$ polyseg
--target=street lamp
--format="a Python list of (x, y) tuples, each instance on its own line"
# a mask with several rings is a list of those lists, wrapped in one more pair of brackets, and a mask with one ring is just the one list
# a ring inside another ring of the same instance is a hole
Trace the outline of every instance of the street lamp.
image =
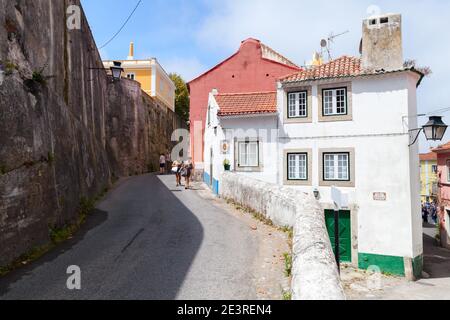
[(441, 141), (443, 138), (446, 131), (448, 127), (442, 120), (442, 116), (433, 116), (429, 118), (429, 121), (420, 129), (411, 130), (411, 132), (413, 131), (417, 131), (417, 134), (413, 142), (408, 146), (411, 146), (415, 144), (418, 138), (421, 131), (423, 130), (427, 140), (430, 141)]
[(115, 61), (113, 62), (113, 66), (110, 67), (111, 73), (112, 73), (113, 81), (120, 80), (121, 78), (121, 74), (124, 70), (121, 66), (121, 62)]
[(434, 117), (430, 117), (429, 122), (423, 126), (423, 129), (427, 140), (432, 141), (441, 141), (443, 138), (448, 126), (442, 121), (442, 117), (440, 116), (432, 116)]

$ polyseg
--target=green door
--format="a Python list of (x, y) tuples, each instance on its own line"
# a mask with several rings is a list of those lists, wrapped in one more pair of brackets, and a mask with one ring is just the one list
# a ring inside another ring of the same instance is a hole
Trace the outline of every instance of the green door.
[[(350, 211), (346, 211), (342, 210), (339, 214), (339, 229), (340, 251), (340, 258), (341, 262), (351, 262), (351, 228)], [(325, 215), (326, 225), (330, 239), (333, 250), (334, 252), (335, 248), (334, 225), (334, 210), (325, 210)]]

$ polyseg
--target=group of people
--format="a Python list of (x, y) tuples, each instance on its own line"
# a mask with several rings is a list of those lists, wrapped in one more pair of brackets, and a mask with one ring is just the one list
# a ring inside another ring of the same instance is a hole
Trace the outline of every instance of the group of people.
[(436, 225), (437, 221), (437, 208), (435, 203), (431, 203), (427, 202), (422, 204), (422, 218), (424, 223), (429, 223), (429, 218), (430, 216), (432, 220)]
[(193, 168), (193, 164), (190, 158), (186, 161), (176, 160), (171, 162), (170, 155), (160, 154), (160, 174), (165, 174), (170, 170), (167, 170), (171, 167), (170, 173), (175, 174), (176, 180), (176, 186), (182, 186), (182, 177), (186, 178), (185, 179), (185, 189), (190, 189), (190, 183), (192, 175)]

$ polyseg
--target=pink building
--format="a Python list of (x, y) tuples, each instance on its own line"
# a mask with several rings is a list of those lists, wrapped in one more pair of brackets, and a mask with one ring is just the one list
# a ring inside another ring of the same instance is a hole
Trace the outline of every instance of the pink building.
[(438, 194), (439, 212), (441, 231), (441, 244), (445, 247), (450, 248), (450, 142), (447, 143), (432, 150), (437, 153), (438, 177), (438, 183), (439, 189)]
[(302, 70), (288, 59), (262, 43), (258, 40), (250, 38), (241, 43), (239, 50), (233, 55), (188, 83), (190, 94), (191, 153), (197, 169), (203, 169), (203, 164), (204, 132), (209, 93), (216, 88), (220, 94), (227, 93), (246, 93), (257, 92), (276, 91), (276, 83), (278, 78)]

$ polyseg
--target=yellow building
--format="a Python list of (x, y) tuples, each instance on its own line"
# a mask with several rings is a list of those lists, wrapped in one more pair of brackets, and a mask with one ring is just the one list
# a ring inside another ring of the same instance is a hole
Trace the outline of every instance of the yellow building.
[(437, 180), (438, 182), (437, 173), (437, 156), (435, 152), (431, 152), (426, 154), (420, 154), (420, 170), (421, 192), (421, 202), (432, 202), (437, 199)]
[[(124, 76), (132, 80), (139, 82), (143, 91), (164, 105), (170, 110), (175, 111), (175, 90), (176, 88), (166, 72), (158, 62), (156, 58), (153, 58), (145, 60), (134, 60), (134, 43), (130, 43), (129, 55), (127, 60), (114, 60), (122, 63), (122, 67), (124, 70)], [(108, 61), (103, 62), (105, 68), (108, 69), (113, 65), (113, 61)]]

